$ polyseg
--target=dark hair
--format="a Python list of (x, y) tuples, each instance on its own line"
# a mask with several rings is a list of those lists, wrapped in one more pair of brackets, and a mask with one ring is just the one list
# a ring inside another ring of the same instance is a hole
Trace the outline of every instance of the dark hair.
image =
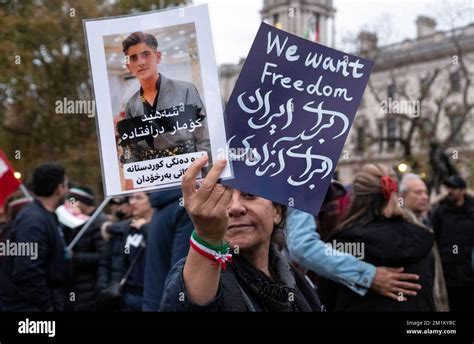
[(144, 43), (149, 47), (156, 50), (158, 46), (158, 43), (156, 38), (152, 34), (140, 32), (135, 32), (131, 34), (122, 42), (122, 46), (124, 54), (127, 54), (127, 52), (130, 47), (140, 43)]
[(44, 197), (48, 197), (52, 195), (58, 186), (65, 181), (65, 171), (63, 167), (57, 164), (46, 164), (36, 168), (33, 173), (32, 184), (32, 190), (37, 196)]
[(285, 248), (286, 240), (285, 235), (285, 231), (287, 215), (287, 206), (286, 206), (273, 202), (273, 204), (276, 208), (280, 208), (281, 210), (281, 219), (279, 223), (275, 225), (271, 236), (271, 241), (276, 244), (281, 249)]

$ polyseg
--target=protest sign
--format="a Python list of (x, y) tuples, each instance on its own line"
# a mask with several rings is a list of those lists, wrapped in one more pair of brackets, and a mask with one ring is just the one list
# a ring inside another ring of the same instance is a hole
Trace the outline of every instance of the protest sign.
[[(87, 20), (84, 24), (96, 104), (96, 113), (105, 196), (113, 196), (139, 191), (148, 191), (180, 186), (182, 176), (193, 161), (204, 155), (209, 155), (210, 164), (217, 159), (218, 150), (227, 144), (222, 105), (207, 6), (199, 5), (111, 18)], [(222, 174), (223, 179), (232, 177), (231, 169), (229, 165)], [(203, 169), (201, 176), (206, 175)]]
[(226, 108), (226, 119), (228, 138), (226, 153), (232, 162), (234, 179), (224, 181), (223, 184), (315, 215), (320, 209), (373, 66), (374, 62), (317, 44), (262, 23), (241, 72)]

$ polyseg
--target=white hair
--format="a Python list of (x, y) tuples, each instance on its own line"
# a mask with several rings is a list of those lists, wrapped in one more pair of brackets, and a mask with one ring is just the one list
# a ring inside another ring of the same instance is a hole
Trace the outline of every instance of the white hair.
[(419, 175), (411, 173), (406, 173), (408, 174), (404, 174), (400, 182), (399, 189), (399, 193), (402, 197), (405, 195), (408, 190), (408, 183), (412, 181), (420, 181), (424, 183), (423, 179), (419, 176)]

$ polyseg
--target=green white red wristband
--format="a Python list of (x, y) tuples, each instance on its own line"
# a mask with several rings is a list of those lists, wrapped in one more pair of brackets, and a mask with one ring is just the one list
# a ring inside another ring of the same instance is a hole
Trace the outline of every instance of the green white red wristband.
[(228, 244), (224, 243), (220, 246), (213, 245), (208, 243), (197, 235), (196, 231), (193, 231), (190, 240), (190, 245), (196, 252), (220, 265), (222, 270), (226, 270), (227, 266), (227, 263), (232, 261), (232, 254), (229, 253), (230, 249)]

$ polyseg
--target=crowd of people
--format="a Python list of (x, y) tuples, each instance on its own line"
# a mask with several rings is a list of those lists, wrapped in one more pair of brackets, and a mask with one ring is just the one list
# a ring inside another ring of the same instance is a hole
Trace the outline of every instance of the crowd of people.
[[(320, 212), (315, 216), (219, 184), (219, 176), (227, 162), (223, 160), (216, 161), (204, 180), (196, 182), (197, 173), (208, 163), (205, 157), (192, 164), (184, 175), (181, 189), (149, 193), (136, 192), (126, 197), (110, 199), (106, 209), (97, 213), (98, 201), (91, 188), (74, 184), (60, 165), (47, 163), (35, 169), (29, 187), (33, 198), (13, 194), (6, 202), (0, 225), (0, 244), (17, 248), (15, 253), (0, 255), (0, 311), (61, 311), (74, 312), (117, 311), (130, 312), (179, 311), (336, 312), (345, 311), (474, 311), (474, 199), (467, 191), (466, 181), (458, 175), (452, 176), (445, 181), (446, 194), (432, 203), (425, 181), (416, 174), (404, 174), (400, 181), (392, 169), (380, 164), (368, 164), (359, 171), (350, 186), (345, 186), (335, 180), (331, 183)], [(19, 250), (20, 245), (31, 245), (28, 251)], [(64, 209), (74, 217), (64, 216)]]

